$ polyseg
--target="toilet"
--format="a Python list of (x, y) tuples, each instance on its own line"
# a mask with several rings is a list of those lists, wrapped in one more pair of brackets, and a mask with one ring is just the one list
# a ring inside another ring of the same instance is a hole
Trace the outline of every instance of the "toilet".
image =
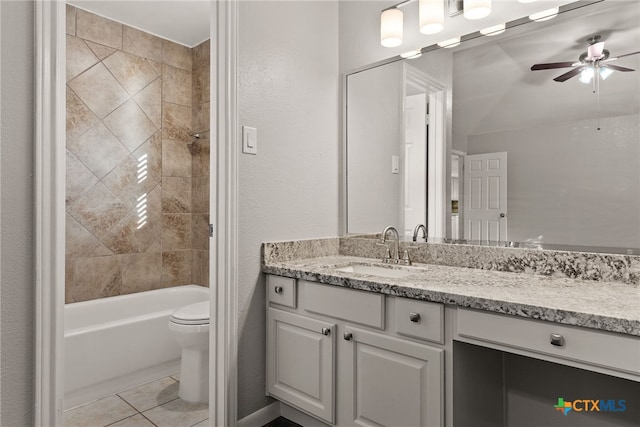
[(179, 397), (188, 402), (208, 402), (209, 368), (209, 324), (210, 303), (208, 300), (181, 307), (173, 311), (170, 318), (169, 328), (178, 343), (182, 347)]

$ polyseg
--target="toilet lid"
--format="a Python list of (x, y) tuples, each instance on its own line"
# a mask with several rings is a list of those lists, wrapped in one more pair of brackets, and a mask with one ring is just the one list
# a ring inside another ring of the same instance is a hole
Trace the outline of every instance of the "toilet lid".
[(210, 302), (207, 300), (178, 308), (172, 312), (170, 320), (175, 323), (184, 324), (209, 324), (209, 320)]

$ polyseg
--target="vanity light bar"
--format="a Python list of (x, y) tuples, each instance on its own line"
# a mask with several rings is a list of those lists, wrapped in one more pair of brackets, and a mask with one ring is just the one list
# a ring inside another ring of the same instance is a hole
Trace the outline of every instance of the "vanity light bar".
[[(423, 34), (429, 35), (439, 33), (444, 29), (445, 9), (445, 5), (449, 4), (449, 15), (454, 16), (460, 13), (464, 13), (465, 18), (472, 20), (482, 19), (491, 13), (492, 5), (492, 0), (419, 0), (419, 31)], [(403, 13), (399, 8), (417, 0), (405, 0), (392, 6), (382, 10), (380, 18), (380, 41), (382, 46), (387, 47), (396, 47), (401, 45), (403, 40)]]

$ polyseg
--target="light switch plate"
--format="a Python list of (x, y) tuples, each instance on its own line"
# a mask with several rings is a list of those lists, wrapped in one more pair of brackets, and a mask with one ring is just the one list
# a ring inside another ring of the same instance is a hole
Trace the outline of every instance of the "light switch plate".
[(257, 129), (252, 127), (246, 126), (242, 126), (242, 142), (243, 140), (242, 149), (242, 153), (257, 155)]
[(393, 155), (392, 156), (392, 174), (399, 174), (399, 156)]

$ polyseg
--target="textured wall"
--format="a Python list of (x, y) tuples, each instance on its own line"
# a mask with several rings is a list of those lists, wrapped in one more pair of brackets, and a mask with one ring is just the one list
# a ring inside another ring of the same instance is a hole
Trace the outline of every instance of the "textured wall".
[[(201, 262), (193, 278), (194, 243), (193, 231), (206, 232), (201, 213), (194, 217), (192, 162), (200, 164), (208, 151), (192, 156), (192, 115), (201, 111), (201, 93), (194, 93), (194, 53), (191, 49), (67, 5), (67, 139), (66, 302), (73, 302), (192, 283), (204, 284)], [(206, 250), (198, 239), (198, 254)], [(208, 71), (199, 66), (199, 76)]]
[(508, 240), (521, 242), (542, 235), (545, 243), (607, 247), (640, 248), (640, 148), (638, 142), (640, 131), (640, 117), (636, 115), (602, 118), (600, 131), (595, 130), (595, 120), (583, 120), (552, 124), (540, 127), (468, 136), (468, 154), (476, 154), (507, 151), (507, 170)]
[(0, 259), (0, 426), (33, 426), (34, 378), (34, 312), (35, 308), (34, 287), (35, 280), (34, 237), (34, 152), (33, 114), (34, 110), (34, 4), (28, 1), (4, 2), (0, 3), (0, 124), (0, 234), (1, 238)]
[(241, 1), (239, 5), (239, 104), (240, 124), (258, 128), (258, 155), (240, 155), (239, 218), (239, 259), (240, 263), (238, 293), (239, 302), (238, 414), (241, 418), (263, 407), (267, 401), (264, 395), (265, 379), (265, 280), (260, 271), (260, 246), (263, 241), (332, 236), (338, 235), (339, 138), (338, 125), (339, 110), (338, 39), (338, 2), (317, 2)]

